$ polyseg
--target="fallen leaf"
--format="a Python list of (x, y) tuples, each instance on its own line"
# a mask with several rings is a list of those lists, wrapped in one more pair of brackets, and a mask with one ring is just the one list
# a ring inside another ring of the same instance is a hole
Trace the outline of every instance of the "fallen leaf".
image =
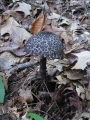
[(86, 112), (82, 112), (84, 113), (81, 113), (79, 117), (76, 119), (82, 118), (80, 117), (86, 118), (90, 118), (90, 113)]
[(67, 17), (60, 17), (59, 20), (60, 21), (58, 25), (62, 25), (61, 26), (65, 25), (69, 26), (71, 22), (71, 20), (66, 18)]
[(77, 2), (76, 0), (72, 0), (71, 2), (70, 0), (70, 6), (75, 6), (76, 4), (76, 6), (80, 4), (82, 2), (80, 1)]
[(55, 13), (51, 13), (51, 14), (47, 16), (47, 19), (59, 19), (60, 17), (60, 15)]
[[(66, 59), (61, 60), (57, 59), (53, 59), (55, 60), (48, 60), (47, 63), (56, 67), (56, 69), (60, 71), (61, 73), (63, 66), (66, 66), (67, 68), (68, 64), (68, 60)], [(48, 67), (48, 66), (47, 65), (47, 67)]]
[(77, 63), (76, 63), (74, 67), (71, 68), (74, 69), (80, 69), (84, 70), (86, 66), (87, 63), (90, 62), (90, 51), (83, 51), (79, 53), (71, 53), (74, 55), (78, 57)]
[(64, 29), (61, 35), (61, 36), (64, 40), (65, 44), (67, 45), (70, 40), (69, 41), (69, 37), (66, 31)]
[(26, 89), (28, 90), (20, 89), (19, 91), (19, 95), (26, 100), (26, 101), (31, 102), (33, 101), (33, 97), (31, 93), (31, 90)]
[(67, 78), (69, 78), (71, 80), (78, 80), (83, 78), (84, 77), (83, 74), (80, 73), (80, 71), (70, 70), (66, 71), (65, 70), (63, 74), (67, 76)]
[(24, 40), (28, 40), (31, 36), (32, 35), (28, 32), (17, 23), (17, 21), (14, 21), (16, 20), (12, 17), (11, 16), (1, 28), (1, 32), (0, 30), (1, 35), (3, 35), (7, 33), (11, 34), (10, 35), (10, 37), (12, 41), (20, 46), (23, 46), (23, 42)]
[(44, 29), (44, 31), (49, 31), (63, 38), (63, 37), (60, 35), (66, 31), (63, 27), (60, 27), (58, 28), (54, 26), (46, 25)]
[(0, 46), (0, 53), (7, 51), (12, 51), (17, 49), (18, 47), (19, 49), (19, 45), (14, 43), (15, 42), (7, 42), (7, 44), (2, 43), (1, 45), (3, 46)]
[[(24, 2), (17, 2), (12, 9), (12, 10), (17, 11), (23, 12), (24, 13), (24, 17), (28, 16), (29, 14), (30, 16), (31, 5), (27, 4)], [(16, 5), (19, 5), (17, 8)]]
[(36, 22), (33, 23), (31, 28), (30, 31), (32, 34), (35, 34), (41, 31), (42, 31), (43, 26), (45, 22), (46, 15), (42, 15), (44, 16), (41, 16), (34, 21)]
[(75, 106), (73, 107), (77, 108), (78, 113), (81, 113), (82, 111), (82, 105), (81, 101), (80, 101), (78, 96), (74, 94), (74, 96), (73, 97), (69, 97), (70, 102), (70, 106)]
[(2, 15), (4, 18), (5, 21), (6, 17), (10, 18), (8, 17), (12, 16), (16, 21), (18, 21), (22, 19), (24, 15), (23, 15), (16, 11), (12, 10), (9, 10), (5, 11)]
[(70, 82), (68, 79), (61, 75), (59, 75), (55, 77), (57, 78), (59, 82), (56, 83), (58, 84), (65, 84)]
[(4, 70), (11, 68), (12, 66), (13, 65), (14, 65), (20, 61), (20, 58), (18, 57), (16, 57), (12, 54), (8, 52), (5, 52), (1, 54), (0, 57), (0, 68), (2, 69), (6, 69)]
[(72, 22), (69, 28), (68, 29), (69, 31), (74, 32), (75, 30), (80, 28), (78, 19), (77, 21), (72, 21)]
[(90, 100), (90, 89), (87, 89), (86, 92), (86, 99), (89, 100)]
[(85, 97), (85, 90), (82, 86), (75, 83), (74, 84), (76, 87), (76, 89), (78, 96), (82, 98), (83, 100)]
[(8, 107), (8, 110), (9, 112), (13, 112), (17, 117), (18, 119), (20, 117), (20, 113), (18, 111), (17, 113), (17, 108), (15, 107)]

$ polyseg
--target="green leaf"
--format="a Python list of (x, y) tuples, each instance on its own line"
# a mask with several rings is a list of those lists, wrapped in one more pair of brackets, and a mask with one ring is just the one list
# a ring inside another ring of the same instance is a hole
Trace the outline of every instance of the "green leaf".
[(30, 113), (26, 114), (26, 116), (32, 119), (32, 118), (36, 120), (44, 120), (42, 117), (37, 114), (33, 113)]
[(0, 75), (0, 103), (3, 103), (4, 101), (5, 92), (4, 85), (2, 81), (2, 77)]

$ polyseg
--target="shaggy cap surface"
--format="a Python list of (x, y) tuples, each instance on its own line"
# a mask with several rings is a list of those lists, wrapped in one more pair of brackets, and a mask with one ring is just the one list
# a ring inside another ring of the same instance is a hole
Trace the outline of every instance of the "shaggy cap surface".
[(25, 46), (25, 51), (31, 55), (39, 56), (41, 57), (45, 57), (49, 59), (53, 59), (58, 58), (62, 59), (64, 55), (63, 49), (63, 45), (59, 37), (56, 35), (50, 32), (42, 31), (43, 32), (39, 32), (39, 33), (32, 36), (28, 41)]

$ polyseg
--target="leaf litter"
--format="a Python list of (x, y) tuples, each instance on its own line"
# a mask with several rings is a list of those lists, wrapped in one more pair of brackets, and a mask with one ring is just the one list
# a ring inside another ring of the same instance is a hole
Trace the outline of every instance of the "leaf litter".
[[(90, 0), (83, 1), (85, 0), (63, 0), (59, 1), (59, 0), (46, 0), (21, 1), (17, 0), (9, 1), (5, 1), (1, 0), (0, 7), (0, 76), (2, 76), (4, 85), (6, 91), (3, 104), (0, 104), (0, 118), (3, 120), (7, 119), (14, 120), (18, 119), (19, 120), (28, 119), (26, 116), (27, 113), (35, 113), (43, 117), (44, 119), (49, 120), (90, 120), (90, 39), (90, 16), (89, 18), (90, 6), (89, 8)], [(37, 33), (42, 30), (52, 32), (60, 37), (63, 43), (64, 47), (65, 56), (63, 60), (56, 59), (54, 60), (48, 60), (47, 63), (48, 82), (46, 83), (40, 79), (39, 67), (40, 59), (39, 57), (29, 55), (25, 53), (24, 48), (26, 42), (33, 34)]]

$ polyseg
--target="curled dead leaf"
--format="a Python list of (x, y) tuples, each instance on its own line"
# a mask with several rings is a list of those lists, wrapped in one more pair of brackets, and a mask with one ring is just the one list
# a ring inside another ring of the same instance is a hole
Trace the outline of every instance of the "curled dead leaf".
[(34, 23), (33, 23), (31, 28), (30, 31), (32, 34), (35, 34), (41, 31), (42, 31), (43, 26), (45, 22), (46, 14), (36, 19)]

